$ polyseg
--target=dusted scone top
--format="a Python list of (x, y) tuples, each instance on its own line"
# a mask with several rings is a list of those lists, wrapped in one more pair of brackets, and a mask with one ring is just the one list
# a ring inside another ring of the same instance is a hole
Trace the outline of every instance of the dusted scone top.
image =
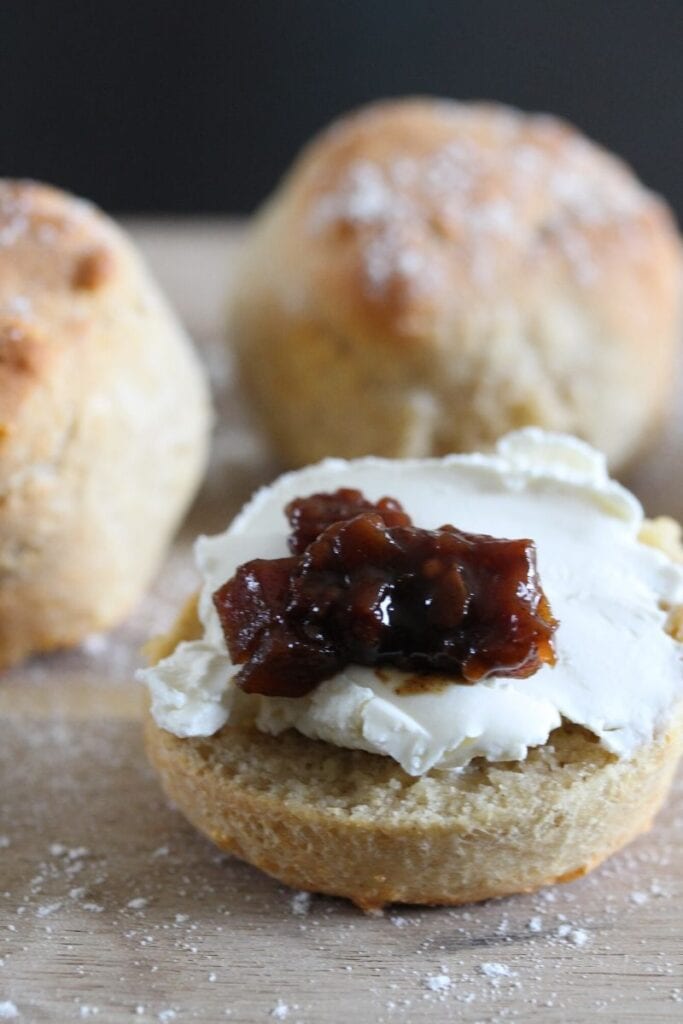
[(607, 453), (615, 466), (633, 454), (659, 416), (670, 385), (670, 370), (680, 317), (680, 245), (673, 220), (664, 203), (644, 188), (626, 166), (561, 121), (490, 104), (415, 99), (380, 102), (340, 120), (311, 143), (247, 232), (236, 284), (231, 332), (244, 382), (276, 448), (293, 465), (330, 455), (420, 456), (484, 448), (508, 430), (531, 424), (577, 434)]
[[(494, 761), (525, 758), (528, 747), (543, 744), (563, 717), (592, 731), (607, 750), (626, 757), (652, 739), (683, 695), (683, 669), (680, 646), (666, 631), (668, 610), (683, 602), (683, 569), (660, 552), (637, 541), (643, 512), (635, 498), (607, 476), (603, 457), (572, 438), (527, 429), (501, 440), (494, 454), (393, 462), (372, 458), (349, 463), (333, 460), (283, 477), (257, 494), (224, 534), (198, 540), (197, 561), (204, 580), (198, 609), (206, 632), (201, 640), (181, 644), (172, 656), (140, 674), (152, 693), (152, 712), (158, 724), (178, 736), (211, 735), (229, 720), (254, 720), (258, 728), (275, 735), (292, 726), (310, 737), (391, 756), (410, 774), (421, 774), (435, 766), (462, 766), (478, 755)], [(448, 521), (467, 531), (512, 537), (530, 537), (536, 542), (540, 577), (559, 625), (555, 638), (557, 662), (526, 679), (491, 679), (469, 686), (454, 683), (423, 693), (398, 694), (403, 674), (351, 666), (304, 698), (290, 699), (247, 696), (237, 688), (211, 595), (246, 559), (279, 557), (286, 553), (287, 524), (282, 509), (291, 498), (340, 487), (357, 487), (372, 501), (386, 494), (398, 499), (417, 525), (433, 529)]]
[(30, 653), (77, 642), (90, 632), (110, 627), (130, 611), (157, 567), (169, 539), (196, 490), (205, 465), (210, 417), (208, 390), (200, 364), (188, 339), (126, 235), (94, 206), (51, 187), (28, 181), (0, 181), (0, 668)]

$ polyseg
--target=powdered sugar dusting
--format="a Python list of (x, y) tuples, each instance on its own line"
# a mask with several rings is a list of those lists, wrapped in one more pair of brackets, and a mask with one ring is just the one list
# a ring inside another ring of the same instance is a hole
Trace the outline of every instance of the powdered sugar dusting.
[(304, 916), (309, 913), (311, 906), (312, 896), (310, 892), (300, 891), (302, 892), (297, 892), (292, 895), (290, 903), (292, 913), (297, 916)]
[(507, 978), (514, 977), (516, 972), (512, 971), (508, 965), (498, 962), (485, 962), (480, 965), (481, 973), (490, 980), (497, 981), (502, 978)]
[(589, 935), (586, 929), (574, 927), (571, 923), (562, 922), (557, 929), (557, 937), (565, 939), (573, 945), (579, 947), (585, 946), (589, 940)]
[(567, 270), (582, 287), (597, 284), (600, 274), (600, 231), (608, 228), (619, 235), (620, 252), (638, 256), (638, 241), (629, 228), (653, 199), (623, 167), (578, 135), (566, 135), (558, 142), (558, 127), (551, 118), (529, 117), (498, 109), (485, 112), (455, 104), (439, 107), (452, 126), (453, 139), (425, 153), (414, 153), (410, 139), (403, 153), (399, 145), (376, 161), (360, 157), (341, 168), (335, 185), (312, 200), (307, 226), (313, 235), (323, 235), (343, 226), (357, 238), (368, 295), (381, 298), (395, 288), (417, 296), (437, 290), (456, 273), (477, 288), (497, 287), (513, 267), (533, 267), (542, 255), (554, 251), (565, 257)]
[(347, 221), (357, 224), (375, 224), (392, 219), (407, 202), (393, 190), (390, 183), (386, 180), (381, 168), (366, 160), (358, 160), (351, 165), (338, 191), (322, 196), (313, 209), (310, 218), (310, 227), (315, 232), (324, 230), (340, 221)]
[(444, 993), (448, 991), (452, 985), (452, 981), (449, 975), (445, 973), (440, 973), (436, 974), (427, 974), (423, 981), (424, 987), (430, 991), (440, 993)]
[[(78, 225), (84, 217), (93, 215), (94, 208), (90, 202), (67, 194), (55, 201), (50, 192), (45, 192), (42, 186), (26, 183), (0, 182), (0, 249), (8, 249), (28, 239), (34, 240), (40, 245), (55, 245), (61, 233), (73, 225)], [(107, 222), (100, 218), (96, 222), (99, 231), (109, 232)]]
[(29, 223), (30, 204), (27, 195), (10, 188), (1, 188), (0, 193), (0, 248), (8, 248), (14, 245), (27, 231)]

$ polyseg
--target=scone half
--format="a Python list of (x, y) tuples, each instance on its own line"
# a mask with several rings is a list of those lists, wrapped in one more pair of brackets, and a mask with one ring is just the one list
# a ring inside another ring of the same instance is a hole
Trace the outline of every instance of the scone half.
[[(598, 454), (570, 438), (527, 431), (504, 439), (493, 455), (398, 463), (386, 460), (330, 461), (284, 477), (255, 496), (224, 534), (198, 541), (197, 560), (205, 582), (198, 599), (190, 599), (171, 634), (152, 643), (147, 653), (155, 666), (141, 673), (152, 694), (146, 745), (168, 795), (194, 825), (224, 849), (297, 888), (347, 897), (366, 910), (394, 901), (451, 905), (524, 891), (579, 877), (648, 828), (667, 793), (683, 744), (683, 576), (679, 528), (669, 519), (646, 521), (636, 499), (608, 477)], [(537, 536), (540, 575), (555, 616), (555, 659), (530, 674), (462, 685), (455, 676), (426, 691), (407, 691), (404, 677), (351, 664), (304, 696), (249, 694), (237, 682), (216, 590), (248, 558), (281, 560), (287, 547), (282, 509), (296, 494), (323, 497), (341, 483), (361, 488), (371, 502), (388, 493), (404, 503), (405, 512), (434, 532), (453, 508), (467, 529), (502, 537), (506, 523), (512, 536)]]
[[(454, 905), (522, 892), (580, 877), (650, 827), (668, 791), (683, 745), (683, 711), (680, 707), (667, 732), (628, 760), (620, 759), (604, 750), (590, 733), (569, 723), (552, 733), (547, 745), (532, 750), (525, 761), (490, 764), (479, 758), (461, 773), (436, 771), (415, 779), (389, 758), (310, 739), (291, 729), (276, 738), (253, 729), (226, 726), (212, 737), (180, 738), (157, 726), (150, 714), (146, 723), (146, 749), (169, 798), (197, 828), (221, 848), (293, 887), (348, 898), (366, 911), (394, 902)], [(178, 643), (200, 635), (189, 608), (158, 650), (158, 655), (169, 653)]]

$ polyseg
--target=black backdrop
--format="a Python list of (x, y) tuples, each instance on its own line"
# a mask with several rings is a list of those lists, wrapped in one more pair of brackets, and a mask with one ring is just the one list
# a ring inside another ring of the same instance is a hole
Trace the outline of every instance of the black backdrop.
[(245, 212), (268, 192), (303, 141), (336, 114), (371, 98), (413, 92), (500, 99), (525, 107), (559, 112), (631, 161), (646, 182), (666, 195), (683, 216), (683, 0), (271, 0), (0, 0), (0, 174), (44, 178), (90, 197), (114, 211)]

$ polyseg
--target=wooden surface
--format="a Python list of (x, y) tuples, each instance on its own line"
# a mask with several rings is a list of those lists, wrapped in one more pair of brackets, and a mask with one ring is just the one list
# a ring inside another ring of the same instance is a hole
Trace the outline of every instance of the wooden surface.
[[(141, 695), (131, 680), (143, 639), (168, 625), (194, 580), (188, 546), (198, 531), (220, 530), (255, 486), (276, 472), (252, 434), (231, 384), (230, 366), (221, 341), (221, 325), (236, 231), (221, 223), (137, 224), (131, 225), (210, 366), (220, 415), (211, 476), (153, 590), (132, 618), (109, 638), (93, 637), (80, 650), (33, 661), (0, 681), (0, 1021), (201, 1022), (286, 1020), (290, 1022), (467, 1022), (683, 1021), (683, 776), (653, 832), (585, 880), (538, 894), (453, 910), (396, 908), (379, 917), (366, 917), (342, 901), (293, 893), (246, 866), (220, 855), (166, 805), (144, 759), (140, 734)], [(652, 510), (683, 514), (683, 490), (678, 471), (682, 426), (672, 419), (657, 451), (630, 480)]]

